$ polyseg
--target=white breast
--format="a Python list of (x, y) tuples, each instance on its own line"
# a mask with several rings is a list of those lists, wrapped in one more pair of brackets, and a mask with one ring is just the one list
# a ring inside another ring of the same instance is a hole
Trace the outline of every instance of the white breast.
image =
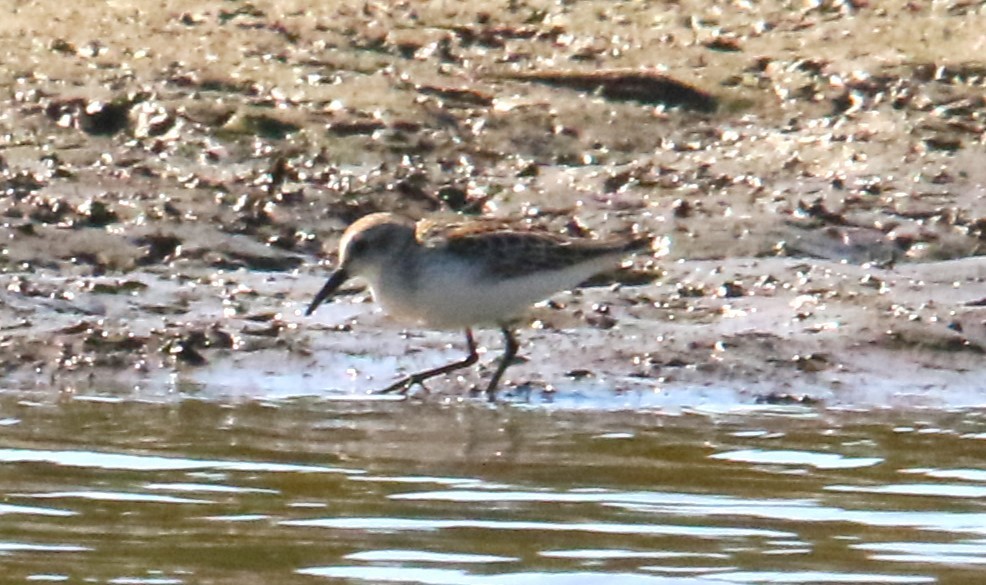
[(573, 288), (593, 275), (616, 265), (619, 261), (617, 257), (600, 258), (564, 269), (544, 271), (530, 276), (499, 280), (488, 277), (473, 265), (454, 256), (444, 255), (438, 257), (432, 256), (419, 265), (420, 274), (412, 282), (403, 275), (382, 276), (379, 282), (371, 284), (375, 300), (390, 314), (400, 319), (413, 320), (434, 328), (461, 328), (469, 326), (499, 323), (519, 315), (529, 306), (547, 298), (557, 292)]

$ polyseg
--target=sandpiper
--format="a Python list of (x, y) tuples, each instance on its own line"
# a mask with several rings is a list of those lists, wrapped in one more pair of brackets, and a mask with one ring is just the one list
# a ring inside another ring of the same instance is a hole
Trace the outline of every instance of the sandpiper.
[(472, 332), (473, 326), (492, 325), (499, 327), (505, 342), (505, 351), (485, 391), (492, 401), (501, 377), (517, 353), (518, 345), (510, 325), (527, 307), (559, 291), (572, 289), (595, 274), (617, 267), (628, 253), (649, 246), (652, 238), (636, 238), (618, 242), (566, 237), (496, 220), (473, 220), (457, 223), (416, 222), (392, 213), (375, 213), (359, 219), (346, 229), (340, 241), (338, 266), (304, 313), (310, 316), (319, 305), (351, 277), (367, 282), (375, 299), (389, 315), (437, 329), (464, 329), (468, 352), (464, 359), (402, 378), (378, 393), (404, 392), (430, 378), (475, 364), (479, 357)]

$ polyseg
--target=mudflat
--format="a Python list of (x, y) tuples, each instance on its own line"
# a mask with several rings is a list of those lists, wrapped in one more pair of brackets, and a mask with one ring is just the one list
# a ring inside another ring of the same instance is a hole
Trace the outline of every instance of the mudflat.
[[(534, 308), (520, 333), (525, 362), (508, 370), (508, 383), (549, 394), (603, 392), (615, 400), (629, 392), (681, 397), (683, 405), (725, 388), (744, 401), (873, 405), (980, 405), (986, 397), (986, 96), (986, 19), (982, 5), (969, 2), (666, 3), (562, 2), (254, 2), (118, 0), (89, 9), (40, 0), (13, 3), (0, 18), (0, 235), (0, 363), (8, 384), (50, 385), (66, 393), (83, 387), (129, 392), (214, 392), (250, 395), (362, 391), (387, 385), (397, 374), (458, 356), (461, 333), (408, 329), (374, 312), (365, 292), (352, 289), (310, 319), (301, 314), (332, 264), (341, 230), (360, 216), (385, 209), (417, 217), (452, 215), (516, 218), (569, 234), (608, 236), (648, 232), (668, 239), (667, 255), (639, 255), (630, 268)], [(479, 380), (469, 377), (436, 383), (431, 389), (459, 397)], [(479, 337), (497, 355), (497, 333)]]

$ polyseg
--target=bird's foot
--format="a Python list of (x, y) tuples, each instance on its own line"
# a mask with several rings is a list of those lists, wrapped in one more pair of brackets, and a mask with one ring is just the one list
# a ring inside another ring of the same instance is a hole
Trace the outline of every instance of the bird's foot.
[(469, 390), (468, 394), (470, 398), (477, 398), (484, 396), (489, 403), (496, 403), (497, 389), (489, 387), (483, 388), (477, 385), (473, 385)]
[(380, 395), (395, 393), (403, 395), (407, 395), (411, 388), (416, 385), (420, 386), (426, 393), (430, 392), (423, 382), (427, 379), (416, 375), (412, 375), (401, 379), (387, 387), (373, 392), (373, 394)]

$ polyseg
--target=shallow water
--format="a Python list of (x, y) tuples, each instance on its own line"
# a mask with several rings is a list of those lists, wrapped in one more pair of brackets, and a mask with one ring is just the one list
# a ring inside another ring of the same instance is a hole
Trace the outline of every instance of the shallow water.
[(491, 407), (476, 400), (452, 403), (298, 399), (273, 400), (174, 398), (169, 400), (9, 390), (0, 395), (0, 572), (5, 582), (81, 582), (122, 584), (395, 582), (436, 584), (539, 583), (972, 583), (986, 568), (986, 411), (853, 412), (803, 408), (745, 409), (741, 412), (573, 409), (556, 405)]

